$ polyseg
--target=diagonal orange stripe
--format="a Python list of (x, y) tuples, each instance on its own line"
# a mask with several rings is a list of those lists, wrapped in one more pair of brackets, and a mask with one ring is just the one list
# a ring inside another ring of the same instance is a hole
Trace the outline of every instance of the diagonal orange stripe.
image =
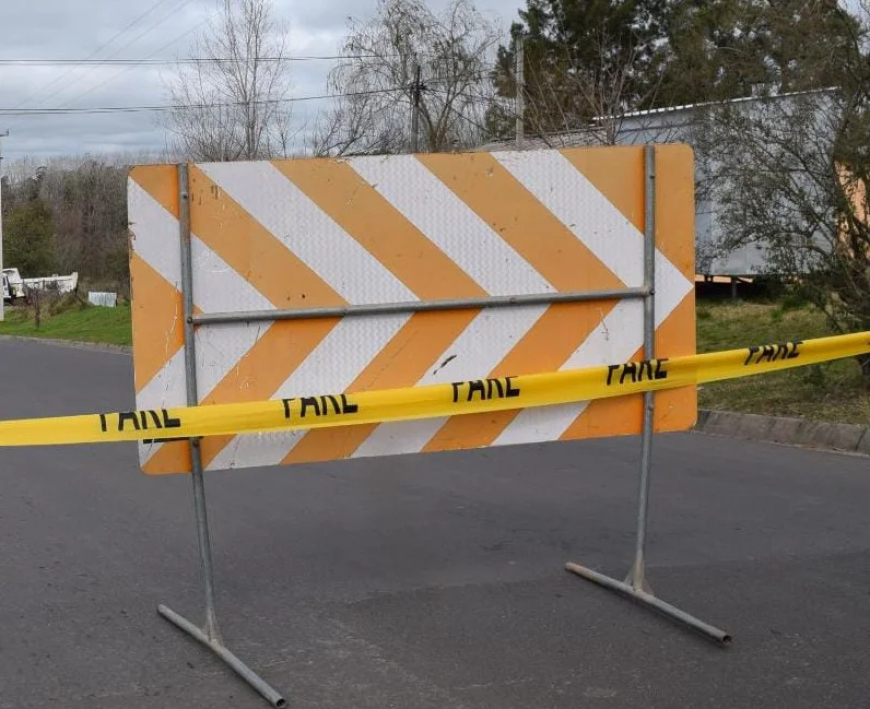
[(463, 155), (461, 164), (455, 155), (435, 154), (422, 155), (417, 158), (560, 292), (621, 288), (625, 285), (538, 200), (491, 155), (485, 154)]
[(422, 233), (346, 163), (321, 160), (293, 160), (274, 162), (276, 167), (337, 223), (422, 300), (485, 296), (486, 292), (466, 273)]
[[(643, 396), (630, 396), (593, 400), (562, 435), (560, 440), (567, 440), (636, 434), (640, 431), (643, 409)], [(690, 293), (662, 323), (656, 333), (657, 352), (664, 356), (679, 356), (694, 353), (694, 296)], [(695, 386), (656, 393), (654, 428), (658, 431), (686, 430), (694, 426), (697, 408), (697, 394)], [(643, 348), (639, 348), (631, 359), (636, 360), (643, 358)]]
[[(684, 145), (657, 145), (655, 149), (656, 184), (664, 187), (656, 190), (656, 246), (690, 281), (694, 277), (695, 237), (694, 169), (692, 149)], [(568, 149), (561, 151), (562, 155), (592, 183), (640, 231), (644, 230), (645, 187), (644, 172), (644, 147), (621, 146), (589, 149)]]
[[(435, 361), (446, 350), (480, 312), (468, 311), (415, 313), (392, 339), (366, 367), (348, 388), (348, 392), (406, 387), (415, 385), (429, 369), (440, 364)], [(375, 429), (377, 425), (366, 425), (329, 429), (312, 430), (304, 435), (282, 462), (286, 464), (345, 458), (350, 456)]]
[[(346, 305), (346, 301), (330, 286), (198, 168), (192, 166), (190, 175), (193, 232), (254, 287), (279, 308)], [(226, 403), (270, 398), (278, 388), (312, 352), (337, 323), (335, 319), (296, 322), (282, 321), (274, 323), (229, 372), (203, 399), (203, 403)], [(204, 465), (208, 465), (233, 437), (216, 437), (203, 440), (202, 451)]]
[(183, 305), (181, 293), (140, 257), (133, 252), (130, 261), (130, 271), (132, 298), (132, 323), (135, 348), (134, 369), (135, 388), (138, 393), (167, 363), (183, 345), (184, 335)]
[(191, 469), (189, 446), (187, 441), (164, 443), (142, 467), (143, 472), (152, 475), (158, 475), (182, 473), (189, 473)]
[(644, 148), (636, 146), (617, 146), (579, 149), (566, 149), (559, 152), (597, 188), (639, 231), (643, 232), (645, 223), (644, 212), (645, 179), (644, 164)]
[(190, 169), (191, 213), (191, 229), (199, 238), (278, 308), (333, 306), (345, 305), (346, 301), (318, 275), (281, 243), (279, 239), (260, 224), (203, 172), (194, 166)]
[(656, 183), (668, 187), (656, 190), (656, 247), (692, 282), (695, 274), (695, 222), (694, 173), (693, 156), (691, 148), (685, 145), (656, 145)]
[[(558, 370), (612, 309), (618, 301), (603, 301), (591, 307), (587, 304), (556, 304), (551, 306), (512, 350), (488, 375), (494, 377), (550, 372)], [(518, 410), (451, 417), (424, 448), (425, 452), (483, 447), (491, 444), (518, 414)]]
[[(218, 403), (231, 403), (271, 399), (281, 385), (310, 354), (339, 322), (337, 318), (303, 321), (276, 321), (269, 329), (202, 401), (204, 405)], [(203, 465), (207, 466), (234, 436), (206, 437), (202, 442)]]
[(134, 181), (167, 211), (177, 219), (179, 215), (179, 202), (177, 168), (172, 165), (153, 165), (149, 166), (140, 166), (132, 168), (129, 174), (130, 178)]

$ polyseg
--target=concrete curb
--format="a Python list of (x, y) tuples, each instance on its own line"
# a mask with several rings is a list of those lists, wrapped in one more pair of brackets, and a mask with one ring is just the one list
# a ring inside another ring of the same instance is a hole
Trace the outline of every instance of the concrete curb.
[(9, 335), (0, 335), (0, 341), (18, 341), (35, 343), (72, 348), (104, 352), (112, 352), (120, 354), (130, 354), (133, 350), (129, 346), (77, 341), (60, 339)]
[(870, 456), (870, 427), (848, 424), (820, 422), (802, 419), (705, 410), (699, 411), (698, 421), (695, 430), (703, 433), (751, 440), (771, 442), (788, 445), (853, 453)]

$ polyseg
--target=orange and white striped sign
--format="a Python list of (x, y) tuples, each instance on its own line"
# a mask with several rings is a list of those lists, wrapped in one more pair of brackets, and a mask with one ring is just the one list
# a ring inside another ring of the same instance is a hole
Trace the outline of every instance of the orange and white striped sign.
[[(235, 312), (617, 289), (643, 286), (644, 158), (642, 146), (546, 151), (316, 159), (190, 165), (190, 196), (194, 307), (197, 313)], [(195, 333), (199, 403), (229, 403), (301, 396), (319, 392), (353, 392), (554, 371), (626, 361), (642, 355), (644, 308), (641, 299), (200, 326)], [(642, 419), (641, 395), (533, 409), (329, 429), (207, 438), (202, 441), (203, 463), (208, 470), (639, 433)], [(156, 409), (186, 405), (177, 170), (174, 166), (135, 167), (129, 178), (135, 377), (138, 409)], [(685, 145), (656, 146), (656, 356), (665, 357), (694, 354), (694, 185), (692, 153)], [(690, 388), (657, 394), (656, 430), (682, 430), (693, 426), (696, 413), (695, 390)], [(189, 471), (189, 454), (186, 442), (141, 444), (142, 470), (151, 474)]]

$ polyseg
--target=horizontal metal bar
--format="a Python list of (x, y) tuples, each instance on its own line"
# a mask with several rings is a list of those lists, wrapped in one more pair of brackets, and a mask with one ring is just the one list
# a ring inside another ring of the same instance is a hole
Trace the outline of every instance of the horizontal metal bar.
[(439, 311), (510, 307), (515, 306), (597, 301), (646, 297), (651, 292), (649, 288), (639, 287), (585, 292), (553, 293), (513, 296), (496, 296), (483, 298), (451, 299), (424, 302), (416, 301), (397, 303), (290, 309), (238, 312), (209, 313), (189, 316), (188, 321), (196, 325), (210, 325), (245, 322), (316, 319), (376, 315), (384, 315)]
[(685, 624), (724, 645), (730, 644), (731, 636), (724, 631), (704, 622), (672, 605), (660, 600), (651, 594), (639, 589), (635, 589), (628, 584), (574, 563), (568, 562), (566, 566), (566, 570), (609, 589), (623, 594), (633, 599), (648, 605), (665, 614)]
[(288, 705), (283, 697), (222, 644), (210, 640), (201, 629), (163, 604), (159, 604), (158, 613), (167, 620), (211, 650), (226, 663), (243, 679), (277, 709), (282, 709)]

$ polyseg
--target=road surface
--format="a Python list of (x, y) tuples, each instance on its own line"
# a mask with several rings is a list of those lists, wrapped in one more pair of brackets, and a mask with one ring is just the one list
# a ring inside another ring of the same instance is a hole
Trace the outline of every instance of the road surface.
[[(207, 475), (222, 631), (229, 645), (301, 709), (524, 709), (725, 707), (840, 709), (870, 707), (870, 460), (685, 433), (659, 438), (655, 448), (649, 560), (649, 577), (658, 595), (733, 633), (735, 643), (726, 650), (562, 570), (567, 559), (622, 576), (632, 557), (638, 441), (625, 439)], [(138, 472), (134, 445), (0, 450), (0, 707), (121, 708), (255, 708), (267, 705), (212, 656), (157, 616), (158, 601), (197, 619), (202, 605), (188, 477), (149, 478)], [(132, 406), (131, 363), (128, 355), (3, 340), (0, 418), (116, 410)]]

